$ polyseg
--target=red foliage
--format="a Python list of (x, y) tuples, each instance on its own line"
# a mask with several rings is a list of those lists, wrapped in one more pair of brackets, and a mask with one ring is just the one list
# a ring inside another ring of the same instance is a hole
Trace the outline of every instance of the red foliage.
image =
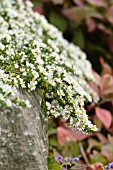
[(94, 135), (92, 134), (85, 134), (81, 131), (76, 130), (72, 130), (68, 128), (59, 126), (57, 129), (57, 136), (58, 142), (59, 144), (63, 144), (70, 141), (76, 141), (74, 142), (79, 141), (81, 141), (89, 137), (90, 136)]
[(96, 107), (95, 109), (96, 115), (98, 118), (108, 130), (109, 126), (110, 127), (112, 121), (112, 117), (110, 112), (108, 110), (100, 108), (101, 107)]

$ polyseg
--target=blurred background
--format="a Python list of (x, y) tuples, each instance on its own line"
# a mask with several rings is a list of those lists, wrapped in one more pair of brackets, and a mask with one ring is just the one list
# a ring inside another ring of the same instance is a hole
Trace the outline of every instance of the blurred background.
[(100, 71), (100, 66), (99, 59), (100, 57), (104, 57), (107, 62), (113, 66), (113, 13), (113, 0), (31, 0), (34, 4), (34, 10), (44, 15), (50, 23), (54, 25), (62, 31), (65, 38), (79, 46), (87, 53), (88, 58), (92, 63), (94, 67), (97, 71)]

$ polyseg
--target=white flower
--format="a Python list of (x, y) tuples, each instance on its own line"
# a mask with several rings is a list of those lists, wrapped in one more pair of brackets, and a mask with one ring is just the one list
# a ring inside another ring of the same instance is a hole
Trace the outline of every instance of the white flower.
[(29, 67), (30, 65), (30, 64), (27, 60), (26, 62), (26, 66)]
[(65, 96), (64, 92), (62, 91), (64, 90), (57, 90), (57, 94), (61, 97), (61, 96)]
[(48, 102), (46, 102), (47, 109), (50, 110), (51, 108), (51, 104)]
[(34, 77), (34, 79), (38, 78), (39, 76), (39, 74), (34, 70), (33, 69), (32, 73)]
[(96, 125), (94, 125), (90, 128), (94, 131), (98, 131), (98, 127), (97, 129)]
[(3, 50), (4, 50), (5, 46), (0, 42), (0, 49)]
[(11, 107), (12, 106), (12, 102), (9, 100), (6, 101), (7, 106)]
[(72, 93), (72, 89), (69, 85), (66, 91), (67, 92), (69, 96), (71, 96), (73, 92)]
[(43, 73), (45, 75), (47, 75), (47, 73), (45, 69), (41, 66), (38, 66), (38, 68), (42, 74)]
[(25, 103), (29, 109), (30, 108), (33, 106), (31, 105), (29, 100), (26, 100)]
[(22, 88), (26, 88), (25, 81), (22, 81), (24, 80), (20, 78), (19, 81), (20, 79), (20, 83), (22, 87)]
[(53, 80), (48, 80), (48, 83), (53, 86), (57, 85), (56, 84)]
[(28, 82), (28, 87), (31, 91), (36, 89), (36, 86), (37, 82), (33, 80), (32, 81), (31, 80), (29, 84)]
[(15, 63), (15, 68), (19, 68), (19, 67), (18, 63)]
[(18, 82), (16, 78), (14, 78), (13, 81), (14, 86), (18, 87)]
[(55, 81), (59, 83), (62, 83), (62, 80), (59, 78), (55, 78)]
[(22, 73), (22, 76), (26, 76), (27, 74), (26, 70), (25, 72)]
[(66, 105), (65, 108), (65, 110), (70, 112), (72, 109), (69, 105)]
[(57, 100), (53, 100), (52, 103), (54, 106), (58, 106), (59, 104)]
[(0, 56), (0, 60), (3, 60), (4, 58), (1, 54)]

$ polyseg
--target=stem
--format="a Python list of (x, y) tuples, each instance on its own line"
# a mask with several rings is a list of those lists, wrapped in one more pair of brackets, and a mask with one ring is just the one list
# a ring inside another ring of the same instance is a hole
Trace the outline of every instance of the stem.
[(111, 98), (106, 98), (108, 99), (104, 99), (99, 102), (98, 105), (99, 106), (107, 102), (112, 102)]
[(103, 99), (96, 104), (90, 107), (87, 111), (88, 112), (95, 108), (96, 107), (98, 107), (103, 104), (107, 102), (111, 102), (113, 106), (113, 100), (110, 99), (112, 98), (106, 98), (108, 99)]
[(48, 133), (48, 137), (52, 136), (53, 135), (57, 134), (57, 130), (52, 130), (52, 131)]
[(90, 164), (86, 155), (83, 147), (81, 143), (82, 142), (78, 142), (78, 145), (81, 153), (84, 159), (86, 164), (89, 165)]

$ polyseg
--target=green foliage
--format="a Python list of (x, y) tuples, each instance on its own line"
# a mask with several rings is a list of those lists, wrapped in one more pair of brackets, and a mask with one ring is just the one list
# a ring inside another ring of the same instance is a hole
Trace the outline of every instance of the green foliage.
[(49, 19), (50, 23), (54, 25), (62, 31), (64, 32), (66, 30), (67, 26), (66, 19), (61, 15), (53, 11), (51, 13), (50, 11)]
[(74, 33), (72, 41), (83, 49), (84, 49), (85, 43), (85, 39), (81, 29), (78, 29), (77, 31), (77, 28), (75, 33)]
[[(66, 31), (64, 28), (64, 35), (69, 41), (73, 41), (75, 44), (80, 45), (81, 48), (87, 52), (88, 56), (88, 57), (93, 64), (94, 67), (100, 72), (99, 59), (100, 56), (103, 56), (107, 62), (113, 66), (112, 58), (113, 52), (113, 17), (112, 19), (113, 11), (113, 2), (110, 0), (109, 1), (105, 0), (98, 1), (98, 0), (79, 0), (62, 1), (50, 0), (46, 1), (47, 0), (43, 1), (44, 6), (43, 11), (47, 18), (49, 19), (49, 15), (50, 16), (54, 15), (54, 10), (56, 15), (55, 16), (53, 20), (59, 21), (59, 22), (54, 22), (55, 26), (62, 30), (60, 24), (60, 17), (61, 19), (63, 14), (67, 19), (67, 27)], [(76, 27), (76, 28), (72, 26), (72, 22)], [(77, 39), (75, 38), (73, 37), (77, 37)], [(78, 36), (77, 33), (75, 33), (78, 32)]]
[(105, 157), (98, 152), (96, 151), (92, 156), (90, 160), (91, 165), (92, 164), (96, 162), (101, 162), (101, 163), (106, 165), (108, 162)]
[(53, 167), (52, 170), (61, 170), (61, 167), (59, 163), (55, 162)]
[(54, 156), (52, 151), (51, 155), (50, 153), (47, 161), (48, 161), (48, 169), (51, 170), (52, 170), (53, 167), (55, 162), (54, 160)]

